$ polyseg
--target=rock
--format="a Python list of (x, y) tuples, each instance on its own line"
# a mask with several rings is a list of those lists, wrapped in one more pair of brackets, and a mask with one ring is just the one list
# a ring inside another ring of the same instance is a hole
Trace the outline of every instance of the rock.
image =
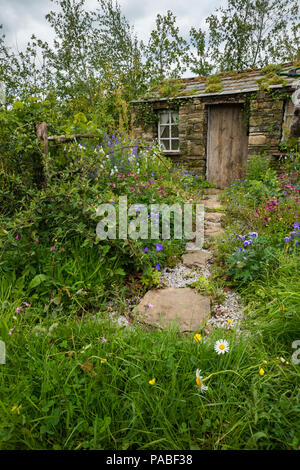
[(187, 252), (189, 253), (183, 255), (183, 264), (188, 267), (199, 266), (205, 266), (206, 262), (213, 256), (210, 252), (202, 250), (198, 250), (200, 251), (195, 251)]
[(204, 217), (206, 221), (217, 223), (220, 223), (221, 221), (225, 216), (225, 214), (220, 212), (206, 212)]
[(265, 135), (261, 134), (257, 134), (255, 135), (250, 135), (248, 141), (249, 139), (249, 145), (258, 146), (267, 144), (266, 143), (267, 138)]
[(203, 204), (205, 208), (213, 210), (217, 210), (222, 208), (222, 207), (219, 201), (211, 199), (206, 199), (208, 200), (200, 201), (200, 204)]
[[(188, 331), (197, 331), (204, 323), (210, 312), (210, 298), (196, 293), (194, 289), (190, 288), (167, 288), (163, 289), (153, 290), (148, 291), (139, 304), (137, 308), (137, 318), (145, 323), (158, 327), (164, 328), (176, 324), (181, 332)], [(148, 307), (149, 304), (153, 307)]]
[(213, 188), (204, 188), (203, 192), (205, 193), (203, 194), (212, 195), (219, 195), (222, 191), (221, 189)]
[(224, 229), (218, 224), (205, 224), (205, 236), (208, 237), (214, 238), (224, 233)]

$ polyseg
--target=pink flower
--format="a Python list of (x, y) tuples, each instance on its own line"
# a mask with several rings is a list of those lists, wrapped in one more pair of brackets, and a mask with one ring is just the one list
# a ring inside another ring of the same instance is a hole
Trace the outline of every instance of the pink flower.
[(16, 237), (14, 238), (19, 239), (20, 237), (20, 235), (16, 235)]
[(101, 340), (104, 344), (105, 343), (107, 342), (107, 339), (104, 337), (102, 337)]
[(55, 245), (54, 247), (53, 245), (50, 249), (51, 251), (55, 251), (56, 249)]
[(22, 310), (22, 306), (16, 308), (16, 313), (19, 314), (20, 314)]
[(63, 248), (62, 247), (60, 251), (62, 252), (65, 252), (65, 249)]
[(26, 302), (23, 302), (23, 304), (26, 308), (30, 307), (30, 304)]
[(15, 327), (14, 327), (10, 329), (8, 333), (9, 335), (13, 335), (12, 334), (15, 329)]
[(155, 306), (150, 303), (148, 303), (147, 306), (148, 308), (152, 308)]

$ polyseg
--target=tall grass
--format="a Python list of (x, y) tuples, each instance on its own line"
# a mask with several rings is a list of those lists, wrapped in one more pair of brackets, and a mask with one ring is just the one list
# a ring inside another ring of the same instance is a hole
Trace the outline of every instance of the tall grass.
[[(248, 320), (248, 330), (239, 335), (234, 331), (215, 330), (201, 344), (193, 342), (193, 334), (182, 335), (174, 328), (166, 332), (150, 331), (137, 324), (135, 330), (117, 329), (103, 317), (98, 318), (63, 316), (57, 321), (49, 314), (43, 317), (29, 308), (16, 319), (15, 307), (22, 299), (11, 301), (9, 284), (2, 283), (1, 298), (1, 337), (5, 339), (7, 350), (6, 365), (1, 365), (0, 384), (0, 449), (7, 449), (271, 449), (294, 449), (299, 445), (299, 390), (295, 385), (299, 377), (299, 366), (290, 363), (290, 342), (296, 335), (296, 321), (291, 329), (283, 329), (282, 315), (289, 316), (277, 306), (285, 298), (286, 312), (293, 303), (294, 290), (298, 285), (290, 285), (285, 292), (281, 287), (282, 279), (272, 286), (281, 297), (261, 313), (258, 300)], [(230, 345), (230, 352), (219, 357), (214, 350), (214, 341), (225, 337)], [(195, 383), (196, 368), (200, 369), (208, 389), (205, 393), (200, 392)], [(12, 334), (7, 334), (13, 323), (16, 327)], [(259, 283), (256, 289), (263, 289), (264, 283)], [(290, 364), (282, 364), (281, 355)], [(262, 367), (266, 373), (262, 376), (258, 373)], [(153, 378), (157, 379), (153, 386), (148, 383)]]

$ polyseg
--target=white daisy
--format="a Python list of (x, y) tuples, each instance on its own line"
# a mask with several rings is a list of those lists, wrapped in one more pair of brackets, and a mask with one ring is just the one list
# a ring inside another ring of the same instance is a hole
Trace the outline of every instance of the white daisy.
[(224, 354), (224, 353), (229, 351), (229, 343), (225, 340), (220, 340), (216, 341), (214, 348), (217, 353), (220, 354)]
[(202, 392), (206, 391), (208, 388), (208, 387), (204, 385), (202, 381), (203, 377), (201, 376), (200, 375), (201, 370), (197, 369), (196, 372), (196, 382), (197, 386), (200, 390)]

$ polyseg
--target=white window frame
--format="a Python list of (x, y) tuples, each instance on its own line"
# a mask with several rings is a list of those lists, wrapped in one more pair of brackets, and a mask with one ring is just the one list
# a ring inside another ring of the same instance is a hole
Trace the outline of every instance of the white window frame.
[[(158, 128), (158, 142), (161, 147), (162, 148), (164, 153), (180, 153), (179, 134), (178, 137), (171, 137), (172, 134), (171, 131), (172, 126), (177, 126), (178, 128), (179, 115), (178, 111), (172, 110), (163, 110), (159, 113)], [(178, 149), (174, 150), (169, 149), (169, 150), (165, 149), (161, 141), (160, 134), (160, 126), (169, 127), (169, 137), (167, 138), (162, 138), (163, 141), (169, 141), (170, 147), (172, 147), (171, 143), (173, 142), (171, 141), (178, 141)], [(168, 113), (169, 115), (169, 123), (165, 124), (161, 122), (161, 117), (160, 119), (161, 114), (166, 114)], [(177, 117), (177, 122), (172, 122), (171, 115), (176, 113)]]

